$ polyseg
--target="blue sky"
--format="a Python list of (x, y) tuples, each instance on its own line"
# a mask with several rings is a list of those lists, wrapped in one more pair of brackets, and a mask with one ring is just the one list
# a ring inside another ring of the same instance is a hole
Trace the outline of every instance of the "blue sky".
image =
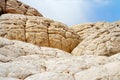
[(120, 20), (120, 0), (19, 0), (35, 8), (40, 12), (46, 17), (62, 22), (70, 26), (72, 26), (78, 24), (90, 22), (94, 22), (103, 21), (111, 22)]

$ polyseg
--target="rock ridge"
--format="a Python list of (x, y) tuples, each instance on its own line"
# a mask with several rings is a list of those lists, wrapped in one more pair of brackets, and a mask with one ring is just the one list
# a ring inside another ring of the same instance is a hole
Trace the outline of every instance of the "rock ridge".
[(80, 41), (80, 37), (71, 29), (68, 28), (68, 26), (62, 23), (55, 21), (52, 20), (44, 17), (32, 16), (27, 16), (19, 14), (5, 14), (0, 17), (0, 36), (3, 37), (14, 40), (19, 40), (24, 41), (35, 44), (41, 46), (46, 46), (56, 48), (58, 48), (68, 52), (70, 52), (74, 49), (73, 48), (77, 46)]
[(32, 16), (41, 16), (42, 18), (42, 14), (40, 13), (35, 9), (27, 5), (20, 2), (21, 1), (13, 0), (0, 0), (0, 15), (3, 14), (9, 13), (16, 14), (22, 14)]
[(120, 44), (120, 22), (111, 22), (113, 23), (105, 22), (90, 23), (84, 24), (76, 25), (71, 28), (70, 28), (66, 25), (60, 22), (55, 21), (51, 19), (43, 17), (41, 13), (40, 13), (35, 9), (16, 0), (0, 0), (0, 80), (120, 80), (120, 48), (119, 50)]
[[(120, 51), (119, 46), (120, 48), (120, 23), (119, 21), (117, 22), (109, 23), (105, 22), (101, 22), (93, 24), (87, 24), (79, 25), (72, 28), (77, 32), (80, 37), (81, 35), (81, 39), (83, 39), (79, 44), (72, 52), (74, 55), (82, 55), (87, 54), (96, 55), (107, 56), (111, 56), (111, 55), (119, 53)], [(84, 27), (81, 27), (82, 26)]]

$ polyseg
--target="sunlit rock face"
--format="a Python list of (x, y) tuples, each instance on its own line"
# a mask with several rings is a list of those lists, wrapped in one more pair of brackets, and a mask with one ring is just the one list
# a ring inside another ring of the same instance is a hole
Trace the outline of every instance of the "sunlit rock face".
[[(72, 51), (72, 54), (77, 55), (81, 55), (88, 54), (95, 55), (110, 56), (119, 52), (120, 52), (120, 48), (119, 50), (120, 44), (120, 23), (118, 22), (115, 22), (111, 23), (96, 23), (94, 27), (93, 24), (91, 27), (90, 25), (92, 24), (89, 24), (89, 28), (88, 27), (88, 23), (85, 28), (85, 29), (82, 30), (81, 33), (79, 31), (78, 34), (81, 35), (82, 39), (83, 39), (82, 42), (80, 42), (78, 46)], [(78, 26), (78, 30), (80, 28), (82, 28)], [(95, 28), (98, 27), (97, 29)], [(89, 32), (86, 32), (87, 31)], [(87, 35), (89, 36), (86, 36)]]
[[(62, 23), (43, 17), (42, 16), (37, 10), (30, 7), (18, 1), (14, 0), (0, 0), (0, 15), (1, 13), (0, 20), (0, 80), (120, 80), (120, 48), (119, 50), (120, 44), (120, 22), (109, 23), (105, 22), (91, 23), (83, 24), (72, 27), (71, 29), (66, 25)], [(5, 13), (10, 13), (8, 14)]]
[(22, 14), (32, 16), (41, 16), (42, 18), (42, 14), (40, 13), (35, 9), (25, 4), (20, 2), (21, 1), (13, 0), (0, 0), (0, 14), (10, 13), (15, 14)]
[(23, 15), (19, 14), (5, 14), (0, 17), (0, 36), (3, 37), (11, 39), (19, 40), (35, 44), (41, 46), (46, 46), (56, 48), (58, 48), (68, 52), (70, 52), (77, 46), (80, 41), (80, 39), (78, 35), (71, 29), (67, 28), (69, 27), (64, 24), (59, 22), (57, 22), (52, 20), (44, 17), (28, 16)]
[(9, 40), (5, 38), (0, 37), (0, 80), (64, 80), (62, 79), (69, 80), (89, 80), (87, 79), (94, 80), (99, 80), (99, 79), (103, 80), (107, 80), (109, 79), (114, 80), (118, 80), (120, 79), (119, 74), (120, 76), (120, 67), (119, 69), (120, 63), (120, 53), (117, 54), (109, 57), (105, 56), (86, 55), (78, 56), (73, 56), (70, 54), (66, 52), (62, 51), (58, 49), (45, 47), (39, 47), (32, 44), (19, 41), (11, 40)]
[(104, 22), (98, 22), (94, 23), (88, 23), (75, 25), (70, 28), (72, 29), (80, 36), (82, 40), (86, 38), (92, 34), (94, 34), (94, 33), (99, 31), (100, 29), (106, 27), (110, 27), (108, 26), (112, 23)]

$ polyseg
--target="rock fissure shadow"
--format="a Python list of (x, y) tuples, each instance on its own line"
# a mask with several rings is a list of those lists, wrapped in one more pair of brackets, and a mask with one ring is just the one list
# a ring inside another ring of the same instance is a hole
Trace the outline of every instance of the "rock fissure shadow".
[(8, 0), (0, 0), (0, 15), (4, 14), (5, 12), (6, 14), (6, 9), (5, 11), (6, 5), (6, 1)]

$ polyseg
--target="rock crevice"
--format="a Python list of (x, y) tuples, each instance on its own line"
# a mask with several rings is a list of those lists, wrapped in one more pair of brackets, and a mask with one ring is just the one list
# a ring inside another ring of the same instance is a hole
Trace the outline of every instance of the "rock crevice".
[(39, 46), (45, 46), (49, 47), (58, 48), (65, 51), (70, 52), (74, 49), (73, 48), (77, 46), (80, 41), (80, 37), (75, 33), (74, 32), (71, 28), (70, 30), (67, 25), (65, 25), (62, 23), (55, 21), (51, 20), (47, 18), (42, 17), (28, 16), (17, 14), (5, 14), (0, 17), (0, 36), (3, 37), (10, 39), (20, 40), (23, 41), (35, 44)]
[(115, 22), (111, 23), (105, 22), (91, 23), (79, 25), (72, 27), (72, 29), (68, 28), (68, 26), (64, 24), (44, 17), (35, 9), (16, 0), (0, 0), (0, 55), (0, 80), (120, 80), (120, 48), (119, 50), (120, 44), (120, 22)]

